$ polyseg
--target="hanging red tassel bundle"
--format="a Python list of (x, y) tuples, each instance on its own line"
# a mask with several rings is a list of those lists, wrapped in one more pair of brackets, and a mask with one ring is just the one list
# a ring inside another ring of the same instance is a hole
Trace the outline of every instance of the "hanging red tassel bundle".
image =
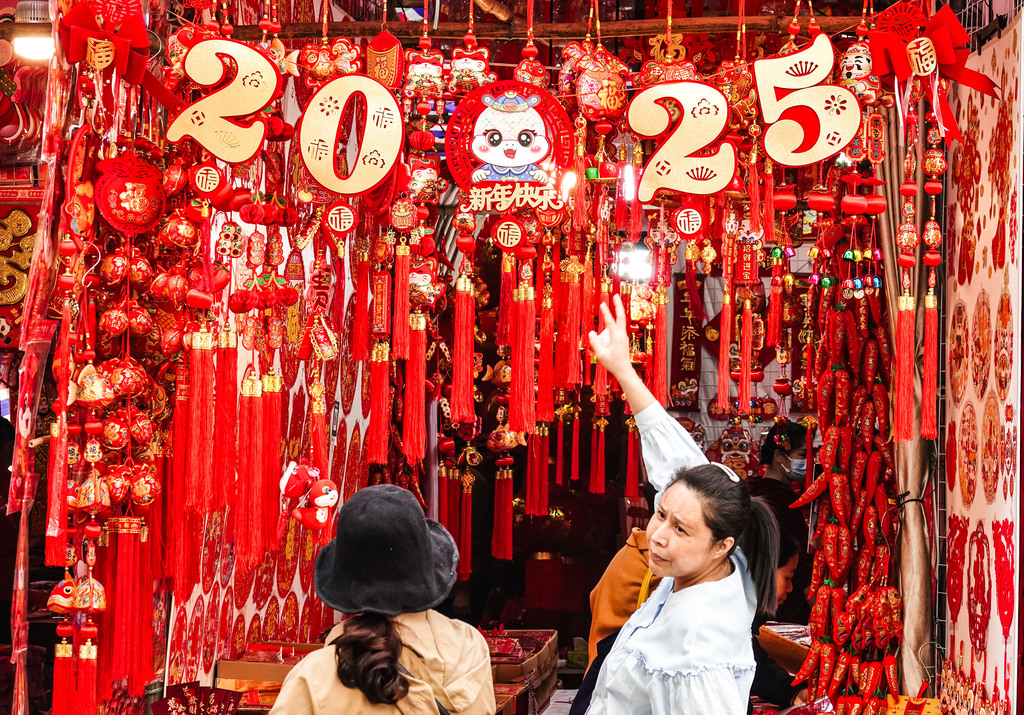
[(776, 239), (774, 207), (774, 176), (773, 165), (770, 159), (765, 158), (765, 187), (763, 207), (763, 242), (765, 245), (775, 243)]
[(773, 261), (771, 284), (771, 291), (769, 301), (769, 311), (766, 329), (765, 344), (770, 347), (777, 347), (781, 341), (782, 333), (782, 314), (784, 285), (783, 284), (783, 276), (784, 268), (782, 259), (776, 257)]
[(915, 298), (905, 294), (898, 299), (896, 377), (895, 414), (895, 441), (907, 441), (913, 439), (913, 426), (915, 331)]
[(468, 580), (471, 573), (472, 549), (472, 490), (475, 477), (468, 471), (461, 475), (461, 479), (450, 480), (461, 485), (462, 490), (458, 541), (459, 549), (459, 563), (457, 569), (458, 579), (462, 581)]
[(189, 445), (187, 467), (187, 507), (207, 514), (211, 510), (213, 502), (212, 486), (214, 427), (214, 382), (215, 378), (213, 340), (213, 334), (203, 330), (192, 333), (189, 367)]
[(634, 244), (640, 240), (643, 223), (643, 207), (638, 198), (638, 193), (637, 189), (641, 174), (643, 162), (643, 153), (642, 146), (638, 138), (634, 137), (632, 164), (631, 172), (633, 187), (632, 195), (630, 199), (630, 212), (628, 232), (628, 241)]
[(58, 411), (57, 420), (51, 425), (50, 432), (48, 470), (48, 510), (45, 549), (45, 562), (48, 566), (55, 567), (64, 566), (66, 559), (68, 514), (67, 507), (67, 459), (68, 445), (67, 412), (62, 409)]
[(506, 456), (498, 459), (498, 468), (495, 481), (495, 519), (492, 543), (492, 556), (497, 559), (509, 560), (513, 558), (512, 532), (513, 522), (513, 492), (512, 473), (510, 467), (512, 458)]
[(589, 211), (588, 184), (586, 176), (586, 170), (588, 163), (586, 155), (586, 122), (579, 118), (577, 125), (576, 140), (577, 144), (573, 169), (576, 179), (573, 203), (572, 226), (575, 231), (582, 231), (587, 227), (589, 219)]
[(392, 354), (395, 360), (408, 358), (410, 349), (410, 269), (411, 261), (410, 248), (403, 243), (395, 247), (393, 293), (394, 297), (393, 312), (393, 319)]
[(391, 411), (392, 406), (390, 378), (390, 350), (387, 342), (377, 342), (372, 351), (370, 365), (371, 406), (370, 411), (368, 458), (371, 464), (383, 464), (387, 463), (390, 434)]
[(178, 365), (175, 383), (175, 403), (172, 432), (172, 450), (169, 500), (167, 512), (170, 517), (169, 531), (172, 545), (169, 550), (172, 555), (174, 586), (175, 594), (183, 598), (187, 596), (184, 592), (188, 578), (188, 562), (192, 549), (187, 539), (186, 516), (186, 488), (185, 469), (188, 448), (189, 392), (187, 367), (183, 362)]
[(369, 309), (370, 271), (371, 264), (367, 252), (360, 252), (358, 260), (355, 284), (355, 296), (356, 314), (359, 319), (353, 321), (352, 348), (352, 359), (359, 361), (366, 360), (369, 355), (369, 321), (365, 317)]
[[(244, 572), (257, 564), (262, 557), (263, 534), (262, 529), (262, 519), (257, 518), (257, 506), (264, 499), (263, 482), (261, 478), (260, 445), (263, 435), (262, 382), (253, 374), (246, 374), (241, 387), (239, 431), (239, 453), (236, 508), (235, 513), (235, 556), (238, 562), (238, 568)], [(250, 372), (255, 369), (250, 365)]]
[(550, 444), (549, 429), (546, 424), (541, 426), (539, 433), (541, 442), (540, 443), (537, 458), (537, 469), (539, 477), (539, 509), (542, 515), (547, 516), (549, 509), (549, 466)]
[(408, 464), (415, 465), (422, 461), (426, 454), (426, 418), (425, 411), (427, 338), (426, 317), (419, 312), (410, 317), (410, 355), (406, 362), (403, 423), (403, 452)]
[(729, 407), (730, 377), (730, 348), (732, 340), (733, 315), (732, 304), (732, 287), (727, 281), (720, 316), (719, 355), (718, 370), (718, 382), (717, 403), (720, 410), (727, 411)]
[(454, 348), (452, 374), (451, 418), (454, 423), (463, 423), (472, 421), (475, 417), (473, 393), (473, 371), (475, 304), (472, 281), (468, 275), (462, 274), (456, 281), (454, 336)]
[(578, 344), (583, 350), (585, 363), (581, 362), (583, 366), (581, 373), (582, 384), (589, 386), (591, 382), (591, 374), (589, 362), (588, 333), (593, 326), (593, 320), (597, 312), (595, 298), (598, 294), (594, 288), (594, 277), (592, 271), (592, 263), (588, 261), (581, 280), (582, 290), (582, 307), (585, 324), (580, 327)]
[(282, 472), (282, 448), (283, 378), (272, 374), (263, 376), (263, 438), (262, 501), (256, 502), (259, 516), (263, 522), (263, 540), (264, 550), (276, 551), (279, 545), (276, 526), (279, 516), (279, 488)]
[(626, 481), (624, 491), (624, 498), (635, 500), (639, 498), (639, 470), (638, 437), (635, 421), (631, 415), (627, 421), (628, 430), (627, 449)]
[(537, 471), (540, 438), (538, 434), (531, 434), (528, 439), (527, 446), (527, 458), (524, 508), (525, 514), (531, 516), (542, 515), (539, 511), (539, 475)]
[(930, 293), (925, 298), (925, 322), (923, 380), (922, 415), (921, 436), (926, 439), (936, 439), (938, 435), (937, 420), (938, 339), (938, 320), (937, 299), (934, 294)]
[(319, 365), (313, 371), (317, 376), (309, 389), (310, 403), (310, 426), (311, 460), (314, 467), (320, 470), (322, 475), (326, 475), (329, 470), (329, 455), (327, 443), (327, 436), (325, 387), (319, 378)]
[(580, 451), (579, 447), (580, 443), (580, 426), (579, 413), (574, 414), (571, 459), (570, 482), (577, 482), (580, 478), (580, 468), (579, 461)]
[(761, 194), (760, 177), (756, 161), (756, 155), (752, 155), (751, 160), (747, 167), (748, 179), (748, 187), (750, 228), (751, 232), (756, 233), (762, 230), (761, 213), (762, 209), (761, 198)]
[(562, 315), (556, 348), (556, 387), (570, 390), (582, 382), (582, 369), (579, 353), (582, 325), (583, 298), (580, 276), (585, 269), (576, 257), (571, 257), (564, 268), (562, 278), (563, 298), (565, 302), (565, 311)]
[(65, 618), (57, 627), (57, 635), (61, 638), (61, 642), (56, 644), (53, 675), (52, 706), (51, 715), (75, 715), (76, 711), (74, 702), (75, 694), (74, 647), (68, 640), (74, 634), (74, 627), (69, 617)]
[(656, 399), (664, 406), (668, 406), (668, 395), (667, 356), (668, 348), (667, 325), (667, 302), (666, 289), (662, 286), (656, 292), (656, 301), (654, 349), (651, 356), (652, 364), (652, 391)]
[(97, 694), (97, 647), (95, 643), (97, 639), (98, 629), (90, 619), (80, 629), (81, 636), (86, 641), (79, 647), (78, 670), (74, 712), (79, 713), (96, 713), (99, 705)]
[(558, 433), (556, 443), (556, 449), (555, 482), (560, 486), (564, 485), (564, 439), (565, 429), (564, 420), (560, 418), (557, 421), (557, 427)]
[(451, 525), (449, 531), (458, 544), (461, 538), (461, 529), (460, 518), (461, 510), (460, 497), (463, 487), (461, 477), (459, 471), (454, 466), (448, 469), (448, 478), (446, 483), (448, 508), (448, 518)]
[(695, 263), (692, 259), (687, 259), (685, 264), (687, 292), (690, 310), (693, 321), (696, 325), (701, 325), (705, 322), (707, 317), (702, 298), (699, 293), (696, 277), (697, 275)]
[(626, 158), (626, 145), (623, 143), (619, 145), (617, 166), (619, 179), (615, 197), (615, 213), (614, 218), (615, 226), (620, 230), (625, 230), (629, 222), (629, 208), (632, 201), (635, 197), (635, 188), (636, 184), (635, 177), (631, 176), (632, 169)]
[(738, 394), (739, 410), (741, 414), (749, 414), (751, 409), (751, 379), (753, 344), (752, 310), (750, 301), (745, 301), (742, 318), (742, 334), (741, 338), (740, 373), (738, 385)]
[(592, 455), (589, 488), (589, 492), (593, 494), (604, 494), (606, 477), (605, 470), (605, 427), (608, 421), (603, 416), (595, 420), (591, 436), (592, 444)]
[(509, 430), (526, 434), (534, 432), (536, 420), (535, 371), (535, 334), (536, 316), (534, 290), (526, 269), (519, 287), (515, 292), (514, 299), (515, 318), (514, 319), (512, 349), (512, 370), (509, 400)]
[(539, 359), (537, 365), (537, 382), (536, 421), (544, 423), (554, 421), (554, 393), (555, 389), (554, 372), (554, 314), (551, 295), (551, 287), (546, 285), (543, 290), (544, 294), (541, 301), (539, 337)]
[(515, 256), (511, 253), (503, 253), (501, 264), (501, 284), (498, 308), (497, 333), (496, 338), (497, 344), (503, 346), (510, 346), (512, 338), (512, 315), (516, 280), (515, 269)]
[(450, 532), (457, 543), (458, 539), (451, 527), (452, 520), (449, 511), (449, 490), (448, 485), (449, 481), (449, 468), (444, 462), (438, 463), (438, 487), (437, 492), (438, 522)]
[(219, 334), (216, 373), (215, 419), (216, 433), (217, 437), (214, 446), (214, 475), (213, 480), (214, 496), (213, 509), (218, 509), (226, 504), (231, 485), (235, 484), (235, 470), (237, 451), (236, 437), (237, 429), (237, 401), (238, 395), (237, 372), (237, 334), (229, 330), (223, 330)]

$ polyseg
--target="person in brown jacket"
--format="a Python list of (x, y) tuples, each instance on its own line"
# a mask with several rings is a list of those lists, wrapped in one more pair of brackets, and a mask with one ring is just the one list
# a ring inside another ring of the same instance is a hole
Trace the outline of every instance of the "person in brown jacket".
[(387, 484), (360, 489), (339, 511), (336, 537), (318, 554), (314, 579), (316, 593), (326, 605), (351, 616), (331, 630), (324, 648), (305, 657), (286, 677), (271, 715), (493, 715), (496, 711), (488, 645), (478, 630), (461, 621), (450, 619), (431, 609), (445, 599), (455, 582), (458, 551), (452, 536), (436, 521), (426, 519), (416, 498), (407, 490)]

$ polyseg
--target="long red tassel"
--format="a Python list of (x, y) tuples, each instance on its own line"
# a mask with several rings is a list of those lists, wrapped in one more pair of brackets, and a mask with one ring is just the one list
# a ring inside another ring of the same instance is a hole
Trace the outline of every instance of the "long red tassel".
[(214, 509), (218, 509), (226, 504), (228, 494), (233, 491), (237, 453), (236, 435), (238, 418), (237, 413), (238, 390), (237, 373), (237, 334), (224, 329), (219, 335), (219, 345), (216, 370), (216, 438), (214, 448)]
[(473, 396), (473, 369), (475, 306), (472, 282), (468, 275), (461, 275), (456, 281), (454, 336), (454, 350), (452, 372), (451, 420), (456, 423), (463, 423), (471, 421), (475, 418), (475, 412)]
[(639, 475), (638, 442), (637, 433), (635, 424), (630, 424), (628, 433), (627, 446), (626, 482), (624, 490), (624, 498), (635, 500), (639, 498)]
[[(581, 280), (582, 290), (582, 303), (583, 319), (587, 325), (581, 325), (580, 332), (580, 338), (577, 344), (583, 347), (584, 356), (589, 355), (589, 351), (583, 343), (583, 339), (593, 326), (594, 317), (598, 312), (594, 301), (597, 294), (594, 288), (594, 277), (592, 271), (592, 265), (589, 260), (586, 264), (587, 269), (584, 273)], [(589, 361), (587, 361), (581, 371), (582, 385), (590, 385), (591, 381), (590, 376)], [(585, 364), (581, 360), (581, 365)]]
[(739, 410), (741, 414), (749, 414), (751, 406), (751, 378), (753, 343), (752, 309), (748, 300), (744, 307), (742, 319), (741, 354), (741, 365), (738, 392)]
[(764, 244), (769, 245), (775, 243), (776, 239), (774, 209), (773, 205), (774, 199), (774, 171), (770, 168), (772, 164), (770, 159), (766, 159), (765, 184), (765, 188), (763, 206), (763, 240)]
[(692, 320), (698, 326), (703, 325), (707, 318), (703, 303), (703, 300), (699, 293), (696, 278), (697, 274), (694, 260), (686, 260), (686, 281), (689, 304)]
[(573, 206), (572, 224), (574, 231), (581, 231), (586, 228), (589, 216), (589, 201), (588, 192), (589, 188), (586, 176), (587, 161), (586, 152), (586, 136), (585, 127), (577, 132), (576, 158), (573, 167), (576, 177)]
[(718, 384), (717, 403), (720, 410), (726, 411), (729, 407), (730, 377), (730, 348), (732, 340), (733, 307), (732, 302), (731, 287), (727, 281), (720, 318), (719, 354), (718, 371)]
[(510, 346), (512, 339), (512, 315), (516, 280), (515, 269), (515, 256), (510, 253), (503, 253), (501, 264), (501, 282), (497, 318), (497, 331), (496, 340), (498, 345)]
[(638, 198), (638, 187), (641, 175), (643, 159), (642, 145), (637, 141), (634, 145), (632, 164), (634, 187), (633, 195), (630, 200), (630, 215), (628, 231), (628, 238), (630, 242), (635, 244), (640, 239), (643, 223), (643, 207)]
[(450, 532), (457, 543), (461, 543), (461, 529), (460, 516), (462, 505), (460, 505), (460, 496), (463, 490), (463, 486), (460, 474), (457, 469), (452, 468), (449, 472), (449, 477), (447, 481), (448, 503), (448, 510), (449, 520), (451, 524)]
[(658, 301), (655, 316), (655, 331), (654, 350), (652, 356), (652, 391), (657, 400), (664, 406), (668, 406), (667, 349), (668, 345), (667, 330), (667, 302), (664, 286), (656, 293)]
[(539, 498), (542, 515), (547, 516), (549, 509), (549, 501), (550, 471), (549, 467), (550, 455), (550, 440), (549, 429), (547, 425), (542, 425), (540, 435), (541, 440), (538, 457), (538, 469), (540, 489), (540, 494)]
[(617, 188), (615, 198), (615, 213), (614, 218), (615, 226), (620, 230), (625, 230), (629, 222), (629, 210), (630, 204), (635, 195), (635, 177), (633, 183), (633, 195), (627, 195), (627, 183), (626, 179), (628, 163), (626, 159), (626, 144), (620, 144), (618, 158), (618, 177)]
[(172, 453), (168, 513), (171, 519), (170, 530), (172, 545), (170, 551), (172, 555), (174, 586), (174, 593), (179, 599), (188, 597), (185, 591), (188, 579), (188, 563), (193, 545), (188, 544), (186, 522), (186, 490), (185, 467), (188, 449), (188, 424), (189, 398), (187, 366), (180, 362), (175, 383), (175, 408), (173, 423)]
[(770, 347), (777, 347), (781, 341), (782, 333), (783, 283), (783, 260), (775, 259), (773, 263), (769, 304), (769, 311), (766, 329), (766, 344)]
[(268, 375), (263, 378), (263, 452), (264, 457), (262, 475), (263, 484), (261, 501), (256, 502), (259, 517), (263, 523), (263, 548), (268, 551), (276, 551), (279, 545), (276, 526), (279, 518), (279, 485), (282, 473), (282, 427), (283, 395), (282, 391), (283, 379), (274, 375)]
[(327, 437), (325, 388), (318, 375), (309, 390), (311, 399), (310, 404), (310, 435), (312, 464), (324, 475), (328, 474), (329, 466), (329, 453), (327, 443)]
[(83, 636), (86, 640), (79, 648), (78, 670), (74, 712), (79, 713), (85, 713), (92, 715), (97, 712), (99, 703), (97, 696), (97, 647), (95, 643), (97, 628), (90, 620), (81, 630)]
[(240, 569), (246, 568), (250, 562), (253, 547), (250, 537), (250, 518), (252, 507), (252, 469), (254, 432), (252, 426), (253, 407), (252, 380), (247, 376), (241, 383), (241, 396), (239, 402), (239, 421), (238, 428), (239, 442), (237, 466), (237, 477), (231, 516), (227, 521), (232, 524), (234, 535), (234, 554)]
[(907, 441), (913, 438), (913, 378), (915, 346), (914, 342), (915, 318), (915, 299), (910, 296), (900, 296), (897, 328), (897, 350), (895, 412), (895, 441)]
[(558, 418), (557, 423), (558, 436), (557, 434), (556, 449), (555, 480), (559, 486), (564, 485), (564, 439), (565, 433), (564, 424), (564, 420)]
[(392, 352), (394, 359), (408, 359), (410, 347), (410, 267), (411, 259), (409, 247), (403, 244), (395, 247), (393, 294), (393, 316), (392, 325), (393, 329)]
[(760, 177), (756, 162), (752, 161), (748, 166), (748, 193), (750, 204), (750, 230), (754, 233), (761, 231), (761, 196)]
[(574, 418), (573, 427), (571, 459), (571, 465), (570, 478), (571, 482), (577, 482), (580, 478), (580, 467), (579, 462), (580, 452), (579, 448), (580, 442), (580, 422), (578, 412)]
[(583, 302), (582, 287), (578, 274), (574, 274), (568, 286), (568, 298), (566, 307), (565, 320), (563, 324), (565, 336), (562, 336), (563, 329), (559, 331), (558, 339), (562, 350), (562, 368), (558, 387), (570, 389), (582, 383), (582, 369), (579, 352), (582, 324), (582, 312)]
[(187, 467), (187, 507), (205, 513), (209, 513), (213, 503), (212, 485), (213, 463), (214, 419), (214, 383), (215, 379), (213, 341), (213, 334), (204, 330), (192, 333), (192, 345), (189, 364), (189, 445)]
[(509, 560), (513, 558), (512, 538), (513, 512), (513, 488), (511, 471), (504, 467), (498, 470), (495, 482), (495, 523), (492, 544), (492, 556), (497, 559)]
[(451, 527), (452, 521), (452, 516), (449, 512), (449, 468), (444, 462), (438, 463), (438, 487), (437, 491), (438, 521), (453, 537), (457, 543), (458, 539)]
[(935, 295), (930, 294), (925, 297), (925, 326), (924, 347), (922, 417), (921, 436), (926, 439), (934, 439), (938, 437), (937, 420), (937, 390), (938, 368), (938, 320), (937, 299)]
[(418, 313), (411, 317), (410, 334), (410, 355), (406, 361), (403, 424), (403, 452), (409, 465), (415, 465), (424, 459), (426, 452), (426, 420), (425, 411), (427, 335), (426, 326), (426, 318)]
[(451, 480), (457, 484), (461, 482), (462, 492), (458, 543), (460, 556), (457, 570), (458, 580), (467, 581), (471, 573), (472, 551), (472, 489), (474, 477), (468, 474), (461, 479)]
[(524, 511), (526, 515), (535, 515), (537, 506), (538, 492), (537, 474), (536, 470), (537, 462), (537, 455), (539, 438), (537, 434), (531, 434), (527, 440), (527, 459), (526, 463)]
[(589, 492), (595, 494), (605, 494), (605, 433), (603, 425), (595, 424), (591, 434), (592, 446), (592, 453), (589, 488)]
[(390, 359), (389, 345), (385, 342), (379, 342), (372, 351), (370, 366), (371, 394), (368, 458), (371, 464), (387, 464), (390, 435), (391, 410)]
[(73, 631), (73, 626), (66, 622), (58, 625), (58, 635), (62, 635), (62, 641), (55, 646), (55, 653), (53, 677), (52, 706), (51, 715), (74, 715), (76, 711), (73, 701), (75, 693), (74, 648), (72, 644), (67, 641), (66, 631)]
[(369, 310), (370, 262), (367, 254), (364, 252), (360, 254), (355, 283), (355, 299), (357, 319), (353, 322), (352, 358), (359, 361), (367, 360), (369, 354), (369, 322), (367, 318)]
[(62, 408), (58, 413), (57, 421), (51, 425), (50, 433), (48, 469), (48, 511), (45, 548), (45, 563), (53, 568), (66, 565), (67, 527), (68, 522), (67, 499), (67, 456), (68, 446), (67, 411)]
[(554, 393), (555, 389), (554, 372), (554, 314), (551, 296), (551, 288), (545, 285), (540, 311), (539, 348), (537, 367), (537, 388), (536, 421), (544, 423), (554, 421)]
[(806, 463), (807, 467), (805, 477), (805, 489), (810, 488), (814, 478), (815, 454), (814, 449), (815, 427), (813, 422), (807, 426), (806, 449)]
[(527, 279), (521, 283), (514, 298), (515, 323), (512, 329), (512, 371), (509, 401), (509, 429), (516, 432), (527, 433), (534, 433), (536, 420), (535, 371), (535, 337), (536, 313), (533, 287)]
[(152, 538), (142, 542), (143, 534), (137, 537), (138, 542), (136, 549), (138, 561), (138, 571), (135, 589), (135, 603), (133, 609), (133, 620), (135, 624), (135, 658), (129, 673), (129, 692), (135, 697), (143, 697), (146, 686), (154, 679), (153, 652), (153, 607), (154, 585), (152, 566)]
[(259, 507), (265, 497), (262, 478), (261, 443), (264, 437), (263, 402), (263, 384), (257, 375), (253, 374), (246, 377), (242, 385), (242, 412), (241, 427), (249, 426), (240, 447), (239, 482), (241, 486), (237, 503), (236, 532), (235, 547), (240, 569), (253, 568), (262, 559), (263, 525)]

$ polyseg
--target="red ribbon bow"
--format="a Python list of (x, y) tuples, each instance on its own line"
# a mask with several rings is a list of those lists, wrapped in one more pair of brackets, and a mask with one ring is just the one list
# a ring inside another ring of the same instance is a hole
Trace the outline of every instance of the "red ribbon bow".
[[(938, 106), (932, 106), (943, 126), (949, 128), (950, 138), (960, 139), (960, 133), (945, 95), (936, 84), (943, 77), (992, 97), (998, 97), (997, 87), (990, 78), (978, 71), (966, 68), (965, 64), (970, 52), (969, 46), (970, 36), (947, 4), (933, 15), (919, 37), (929, 39), (934, 48), (938, 68), (928, 78), (930, 95), (938, 98)], [(908, 56), (908, 43), (895, 34), (881, 31), (871, 31), (867, 39), (871, 46), (874, 73), (883, 78), (893, 75), (897, 84), (913, 76)]]

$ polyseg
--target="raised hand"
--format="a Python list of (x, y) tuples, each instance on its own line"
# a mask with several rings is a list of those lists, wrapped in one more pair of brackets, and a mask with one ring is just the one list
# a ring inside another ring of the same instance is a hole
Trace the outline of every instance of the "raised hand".
[(599, 362), (613, 375), (617, 377), (632, 370), (630, 355), (629, 338), (627, 330), (625, 312), (619, 295), (614, 295), (612, 300), (614, 311), (614, 316), (605, 303), (599, 304), (604, 328), (600, 334), (593, 331), (589, 332), (589, 338), (592, 349)]

